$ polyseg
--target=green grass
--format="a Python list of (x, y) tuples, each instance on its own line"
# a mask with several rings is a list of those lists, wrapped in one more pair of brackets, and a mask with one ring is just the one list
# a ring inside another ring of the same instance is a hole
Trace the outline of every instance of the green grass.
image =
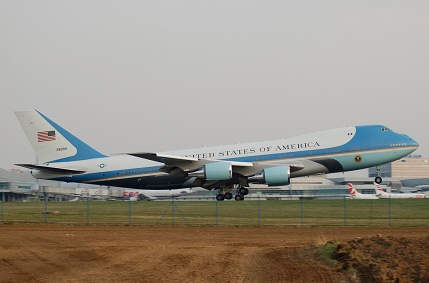
[[(284, 226), (290, 225), (295, 226), (394, 226), (429, 226), (429, 199), (404, 199), (402, 200), (320, 200), (254, 201), (248, 200), (239, 202), (235, 201), (216, 202), (212, 201), (175, 201), (173, 206), (172, 201), (150, 201), (128, 202), (124, 201), (108, 202), (95, 201), (63, 202), (48, 202), (46, 210), (44, 202), (9, 202), (1, 204), (2, 208), (1, 219), (3, 223), (44, 223), (106, 225), (178, 225), (203, 226), (212, 225), (256, 226), (261, 225)], [(51, 213), (44, 214), (45, 210)]]
[(316, 251), (319, 255), (319, 258), (326, 263), (331, 266), (334, 267), (337, 265), (337, 261), (333, 259), (332, 258), (333, 255), (337, 247), (337, 243), (329, 242), (323, 245), (320, 245), (316, 247)]

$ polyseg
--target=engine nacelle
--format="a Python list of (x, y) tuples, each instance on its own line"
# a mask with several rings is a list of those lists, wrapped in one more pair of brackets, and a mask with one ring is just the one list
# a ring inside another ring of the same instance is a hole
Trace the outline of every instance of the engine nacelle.
[(263, 173), (264, 175), (265, 183), (269, 185), (274, 185), (278, 186), (283, 185), (289, 185), (290, 183), (290, 167), (288, 166), (281, 166), (277, 167), (273, 167), (264, 169)]
[(273, 167), (264, 169), (260, 175), (254, 176), (249, 178), (248, 181), (251, 182), (266, 184), (270, 186), (276, 186), (289, 185), (290, 183), (290, 167), (288, 166), (276, 166), (278, 167)]
[(215, 163), (211, 163), (204, 165), (204, 176), (206, 180), (227, 180), (232, 178), (232, 166), (230, 162), (213, 162)]

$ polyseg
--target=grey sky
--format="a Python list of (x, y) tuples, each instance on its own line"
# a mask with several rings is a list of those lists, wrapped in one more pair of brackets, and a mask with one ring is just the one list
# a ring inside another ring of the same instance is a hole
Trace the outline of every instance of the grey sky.
[(14, 163), (35, 162), (34, 153), (12, 111), (35, 108), (95, 148), (104, 153), (172, 150), (232, 143), (260, 141), (293, 136), (342, 126), (364, 124), (383, 124), (396, 131), (407, 134), (421, 143), (417, 153), (429, 157), (429, 137), (427, 129), (427, 103), (429, 91), (429, 2), (425, 1), (91, 1), (4, 1), (0, 2), (0, 108), (1, 130), (0, 168), (11, 169)]

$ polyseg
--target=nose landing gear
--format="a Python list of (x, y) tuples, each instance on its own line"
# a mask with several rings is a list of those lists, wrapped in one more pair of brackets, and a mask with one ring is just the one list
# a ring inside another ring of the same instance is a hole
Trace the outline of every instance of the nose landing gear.
[(377, 177), (375, 177), (374, 181), (375, 183), (380, 184), (382, 182), (381, 173), (382, 166), (376, 166), (376, 169)]

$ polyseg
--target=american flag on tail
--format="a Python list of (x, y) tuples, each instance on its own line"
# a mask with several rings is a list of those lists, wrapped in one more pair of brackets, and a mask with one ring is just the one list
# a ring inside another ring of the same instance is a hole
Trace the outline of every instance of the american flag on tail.
[(55, 131), (44, 131), (40, 132), (37, 132), (38, 143), (39, 142), (53, 141), (56, 140)]

